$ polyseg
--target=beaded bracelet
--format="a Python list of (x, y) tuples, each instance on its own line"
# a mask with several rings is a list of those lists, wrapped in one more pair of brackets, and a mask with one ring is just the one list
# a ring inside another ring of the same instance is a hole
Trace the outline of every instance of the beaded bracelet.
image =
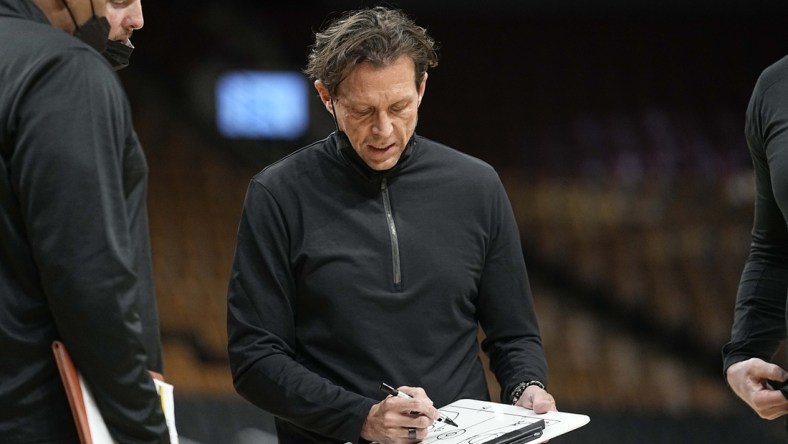
[(545, 385), (541, 382), (537, 380), (531, 380), (531, 381), (519, 383), (511, 392), (511, 404), (514, 405), (519, 399), (528, 386), (536, 386), (544, 390), (546, 389)]

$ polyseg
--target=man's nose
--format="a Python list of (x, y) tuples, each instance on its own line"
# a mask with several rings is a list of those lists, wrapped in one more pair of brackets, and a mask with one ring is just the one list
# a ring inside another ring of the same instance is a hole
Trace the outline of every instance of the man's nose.
[(122, 25), (125, 28), (129, 28), (135, 30), (141, 29), (144, 24), (144, 19), (142, 10), (141, 1), (136, 1), (127, 6), (127, 13), (124, 18)]
[(388, 114), (384, 112), (379, 112), (376, 120), (373, 125), (373, 134), (379, 135), (386, 136), (390, 134), (393, 129), (393, 125), (392, 118)]

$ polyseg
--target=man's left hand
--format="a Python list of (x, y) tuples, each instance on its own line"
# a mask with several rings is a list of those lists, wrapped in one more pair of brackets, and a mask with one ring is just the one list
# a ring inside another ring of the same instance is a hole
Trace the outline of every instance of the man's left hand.
[(527, 387), (516, 403), (515, 405), (531, 409), (538, 414), (557, 410), (556, 404), (553, 396), (543, 389), (532, 384), (531, 386)]

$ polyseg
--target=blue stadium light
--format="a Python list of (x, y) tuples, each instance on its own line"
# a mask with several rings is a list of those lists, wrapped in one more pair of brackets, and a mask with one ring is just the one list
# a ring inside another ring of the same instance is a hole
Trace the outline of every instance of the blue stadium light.
[(223, 73), (217, 80), (215, 88), (216, 98), (216, 120), (219, 133), (223, 136), (229, 138), (264, 139), (280, 139), (291, 140), (299, 138), (307, 129), (309, 122), (308, 85), (306, 79), (301, 73), (294, 71), (269, 71), (239, 70)]

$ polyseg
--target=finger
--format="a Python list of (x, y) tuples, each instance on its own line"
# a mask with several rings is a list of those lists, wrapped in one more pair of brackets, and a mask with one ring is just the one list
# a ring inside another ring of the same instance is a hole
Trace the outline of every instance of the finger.
[(783, 369), (777, 365), (771, 364), (768, 368), (765, 373), (765, 378), (769, 380), (780, 382), (784, 382), (788, 377), (788, 373)]
[(765, 419), (774, 419), (787, 413), (788, 413), (788, 402), (780, 391), (766, 390), (761, 390), (761, 391), (754, 393), (751, 399), (751, 406), (758, 414), (760, 416)]
[(773, 407), (774, 408), (770, 408), (762, 410), (755, 410), (761, 418), (768, 420), (773, 420), (785, 415), (788, 413), (785, 409)]
[(788, 372), (787, 372), (779, 366), (759, 359), (751, 359), (752, 365), (749, 367), (748, 376), (758, 379), (767, 379), (777, 381), (785, 381), (788, 377)]
[(403, 429), (405, 432), (405, 436), (407, 440), (414, 441), (419, 441), (424, 440), (427, 436), (428, 432), (426, 428), (408, 427)]
[(412, 398), (396, 398), (386, 399), (403, 414), (414, 416), (423, 415), (437, 420), (439, 414), (438, 410), (434, 407), (433, 403), (429, 398), (423, 397), (416, 397)]
[(397, 389), (403, 392), (414, 398), (425, 398), (429, 399), (426, 394), (425, 390), (423, 388), (419, 387), (402, 386)]
[(770, 408), (775, 407), (784, 409), (788, 407), (788, 402), (780, 390), (761, 390), (752, 394), (752, 403), (759, 408)]
[(425, 402), (419, 399), (391, 397), (383, 400), (380, 405), (388, 424), (392, 426), (403, 428), (409, 427), (426, 428), (430, 426), (438, 416), (439, 412), (435, 408), (431, 406), (431, 402)]

